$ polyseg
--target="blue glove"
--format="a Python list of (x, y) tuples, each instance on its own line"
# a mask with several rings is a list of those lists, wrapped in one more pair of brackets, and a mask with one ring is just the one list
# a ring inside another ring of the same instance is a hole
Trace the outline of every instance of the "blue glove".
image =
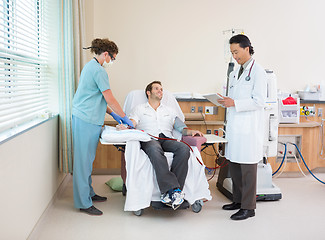
[(123, 123), (128, 125), (132, 127), (133, 129), (134, 127), (133, 122), (126, 116), (125, 115), (122, 119), (122, 121)]
[(113, 112), (110, 113), (110, 114), (120, 125), (122, 123), (123, 119), (117, 114)]

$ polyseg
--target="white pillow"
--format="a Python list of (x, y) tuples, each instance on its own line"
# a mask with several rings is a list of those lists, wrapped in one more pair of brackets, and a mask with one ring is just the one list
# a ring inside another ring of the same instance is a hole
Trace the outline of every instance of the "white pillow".
[(134, 140), (146, 142), (151, 140), (151, 137), (147, 134), (139, 130), (133, 129), (122, 130), (118, 130), (114, 127), (109, 126), (105, 126), (103, 132), (102, 131), (101, 137), (105, 142), (112, 143), (118, 143), (130, 141)]

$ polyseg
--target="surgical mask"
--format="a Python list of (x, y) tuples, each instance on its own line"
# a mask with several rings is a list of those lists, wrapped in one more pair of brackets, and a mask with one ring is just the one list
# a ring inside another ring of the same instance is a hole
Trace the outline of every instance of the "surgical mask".
[(106, 62), (106, 61), (105, 59), (102, 65), (104, 68), (107, 68), (109, 65), (110, 64)]
[(112, 66), (113, 62), (111, 59), (109, 63), (106, 62), (106, 60), (104, 61), (102, 66), (105, 68), (108, 68), (111, 64)]

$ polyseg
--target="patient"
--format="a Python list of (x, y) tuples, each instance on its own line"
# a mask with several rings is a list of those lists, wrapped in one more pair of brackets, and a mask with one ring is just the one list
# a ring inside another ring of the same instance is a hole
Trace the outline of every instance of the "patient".
[[(181, 142), (170, 140), (170, 138), (174, 138), (172, 134), (173, 129), (179, 131), (182, 135), (203, 136), (203, 134), (199, 131), (188, 129), (184, 123), (177, 117), (174, 110), (162, 104), (161, 100), (163, 96), (163, 90), (161, 82), (155, 81), (149, 84), (145, 90), (148, 101), (147, 103), (136, 106), (132, 111), (129, 116), (136, 129), (139, 129), (153, 136), (158, 137), (159, 135), (159, 139), (154, 138), (148, 142), (140, 142), (141, 148), (148, 156), (152, 164), (156, 174), (157, 180), (161, 194), (161, 201), (175, 210), (184, 202), (184, 195), (182, 191), (188, 171), (188, 160), (190, 156), (190, 148)], [(170, 171), (164, 152), (173, 152), (173, 159)]]

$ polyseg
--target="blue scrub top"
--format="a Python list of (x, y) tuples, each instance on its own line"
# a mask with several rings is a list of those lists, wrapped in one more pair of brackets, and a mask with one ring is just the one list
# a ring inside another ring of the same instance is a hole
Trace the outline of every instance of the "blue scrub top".
[(102, 92), (110, 88), (108, 75), (104, 68), (94, 59), (91, 59), (84, 67), (81, 73), (78, 88), (74, 97), (73, 101), (72, 114), (85, 121), (85, 122), (97, 125), (103, 125), (106, 111), (107, 107), (107, 103), (103, 96)]

